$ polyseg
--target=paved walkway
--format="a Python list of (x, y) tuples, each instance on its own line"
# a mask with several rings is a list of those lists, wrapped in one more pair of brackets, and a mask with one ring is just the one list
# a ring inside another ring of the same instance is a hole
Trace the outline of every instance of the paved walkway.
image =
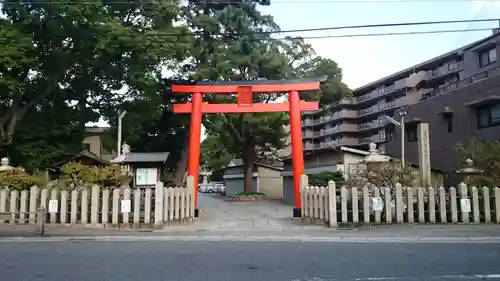
[(190, 226), (170, 226), (164, 230), (171, 230), (182, 229), (187, 231), (191, 230), (224, 231), (289, 231), (312, 230), (320, 230), (325, 228), (319, 225), (302, 224), (298, 218), (293, 219), (293, 207), (281, 203), (277, 201), (267, 200), (246, 202), (232, 201), (224, 197), (217, 195), (200, 194), (199, 199), (200, 219)]

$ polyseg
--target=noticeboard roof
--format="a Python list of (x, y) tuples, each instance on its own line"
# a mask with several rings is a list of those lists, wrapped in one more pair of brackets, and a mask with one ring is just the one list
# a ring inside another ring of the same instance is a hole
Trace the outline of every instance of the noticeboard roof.
[(119, 156), (112, 160), (110, 161), (113, 163), (164, 163), (168, 160), (169, 152), (144, 152), (142, 153), (128, 153), (124, 155)]

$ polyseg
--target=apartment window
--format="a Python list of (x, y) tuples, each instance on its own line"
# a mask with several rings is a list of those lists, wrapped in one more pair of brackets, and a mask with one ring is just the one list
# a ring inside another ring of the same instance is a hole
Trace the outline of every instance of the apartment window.
[(413, 142), (417, 141), (418, 137), (417, 130), (417, 125), (415, 124), (410, 124), (412, 125), (407, 125), (405, 132), (406, 131), (407, 142)]
[(88, 143), (82, 143), (82, 149), (90, 152), (90, 144)]
[(479, 107), (476, 109), (477, 119), (477, 124), (479, 129), (494, 126), (500, 125), (500, 104), (494, 104), (496, 105), (491, 105)]
[(449, 63), (448, 66), (448, 70), (451, 71), (452, 71), (459, 68), (459, 63), (455, 62), (457, 63)]
[(448, 134), (453, 132), (453, 119), (452, 115), (448, 115), (444, 116), (444, 118), (446, 123), (447, 129)]
[(497, 59), (496, 46), (495, 48), (489, 49), (485, 51), (483, 51), (479, 53), (479, 57), (480, 67), (484, 67), (497, 61)]

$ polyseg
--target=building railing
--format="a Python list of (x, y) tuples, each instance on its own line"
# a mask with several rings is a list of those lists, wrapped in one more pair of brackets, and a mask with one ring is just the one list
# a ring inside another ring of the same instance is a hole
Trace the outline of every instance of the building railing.
[(486, 71), (478, 73), (454, 83), (449, 84), (444, 87), (441, 87), (423, 95), (421, 101), (431, 98), (435, 96), (443, 94), (458, 89), (462, 88), (466, 86), (493, 76), (500, 74), (500, 66)]

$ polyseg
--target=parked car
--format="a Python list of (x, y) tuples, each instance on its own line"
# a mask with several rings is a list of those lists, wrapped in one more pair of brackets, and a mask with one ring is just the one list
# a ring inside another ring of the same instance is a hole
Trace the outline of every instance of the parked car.
[(225, 187), (223, 183), (215, 182), (212, 182), (204, 184), (204, 183), (199, 184), (198, 187), (199, 192), (206, 193), (225, 193)]
[(216, 188), (211, 184), (210, 183), (206, 184), (201, 183), (201, 184), (198, 185), (198, 188), (199, 192), (206, 193), (212, 193), (216, 192)]

